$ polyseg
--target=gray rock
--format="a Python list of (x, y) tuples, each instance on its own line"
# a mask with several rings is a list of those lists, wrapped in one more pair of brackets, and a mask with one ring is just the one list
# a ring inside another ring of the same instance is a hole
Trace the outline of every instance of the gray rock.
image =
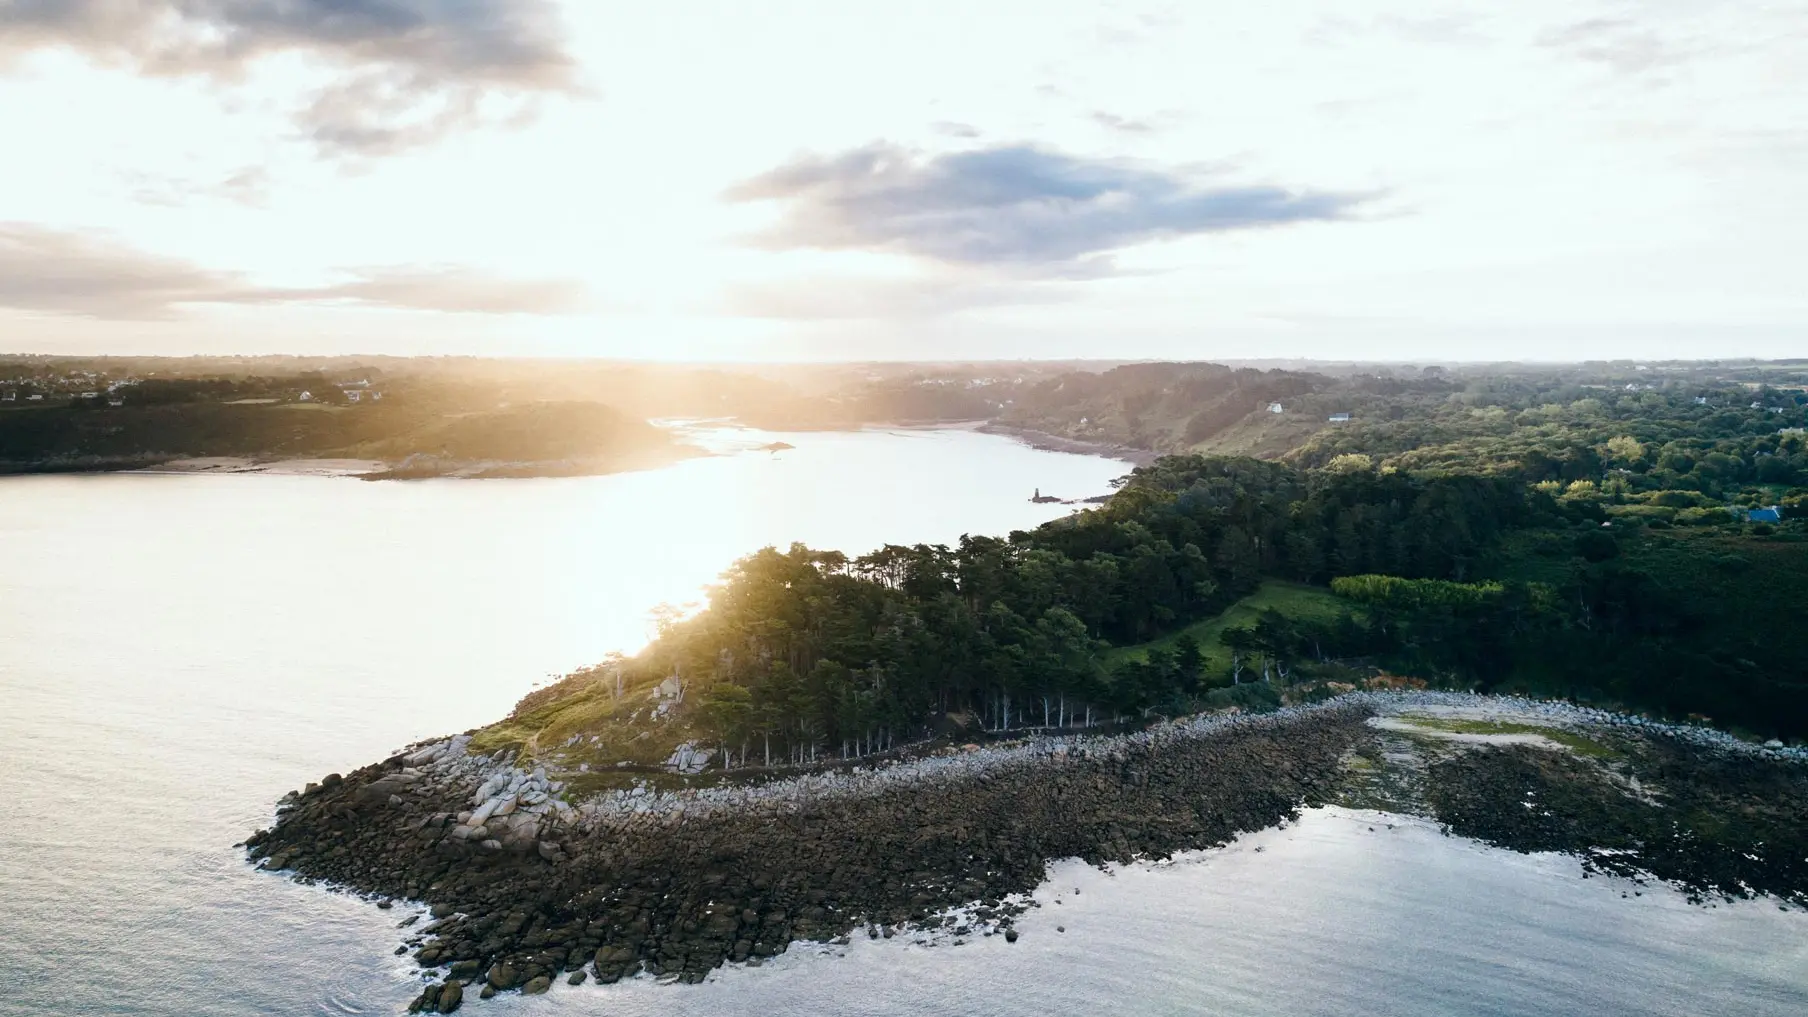
[(549, 976), (542, 975), (532, 979), (522, 986), (521, 992), (525, 995), (543, 994), (550, 988), (551, 980)]

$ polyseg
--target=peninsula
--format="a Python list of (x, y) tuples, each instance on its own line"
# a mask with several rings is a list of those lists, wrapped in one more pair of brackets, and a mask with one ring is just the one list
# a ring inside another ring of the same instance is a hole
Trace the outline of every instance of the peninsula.
[(1787, 907), (1808, 906), (1807, 692), (1797, 678), (1795, 637), (1737, 607), (1737, 589), (1766, 589), (1771, 611), (1798, 610), (1804, 546), (1793, 510), (1761, 525), (1727, 512), (1695, 526), (1638, 524), (1587, 493), (1496, 472), (1379, 468), (1367, 453), (1345, 452), (1322, 465), (1203, 455), (1167, 456), (1134, 471), (1106, 503), (1006, 537), (965, 536), (957, 546), (887, 546), (858, 557), (800, 546), (762, 549), (733, 564), (696, 615), (667, 621), (654, 643), (531, 692), (494, 725), (417, 744), (348, 775), (330, 775), (283, 800), (275, 825), (246, 842), (258, 865), (388, 898), (424, 901), (435, 915), (403, 945), (432, 976), (416, 1009), (443, 1012), (476, 995), (637, 973), (696, 981), (722, 963), (757, 963), (799, 937), (1019, 934), (1012, 923), (1055, 858), (1121, 861), (1213, 846), (1323, 803), (1430, 816), (1454, 832), (1518, 850), (1567, 851), (1614, 878), (1667, 882), (1700, 899), (1768, 894)]

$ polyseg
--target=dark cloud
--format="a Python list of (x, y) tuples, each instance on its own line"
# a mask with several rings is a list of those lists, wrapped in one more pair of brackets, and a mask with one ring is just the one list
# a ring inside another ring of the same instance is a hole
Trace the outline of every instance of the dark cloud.
[(881, 142), (832, 157), (802, 157), (733, 187), (726, 196), (733, 201), (774, 201), (784, 207), (780, 222), (754, 242), (773, 249), (817, 248), (901, 253), (953, 264), (990, 266), (1037, 274), (1098, 274), (1109, 267), (1109, 251), (1166, 238), (1346, 218), (1365, 197), (1260, 185), (1214, 186), (1186, 174), (1124, 161), (1082, 159), (1031, 146), (1005, 146), (929, 157)]
[(511, 314), (558, 313), (581, 306), (582, 288), (574, 282), (552, 280), (518, 280), (501, 278), (462, 268), (440, 266), (366, 269), (350, 272), (344, 281), (324, 286), (279, 288), (255, 286), (239, 274), (213, 271), (184, 260), (144, 252), (108, 238), (54, 230), (30, 224), (0, 223), (0, 307), (65, 315), (124, 320), (154, 320), (174, 317), (185, 307), (204, 304), (261, 304), (334, 303), (459, 313)]
[[(263, 57), (296, 53), (324, 63), (342, 74), (306, 104), (298, 121), (316, 143), (325, 150), (381, 154), (434, 141), (453, 130), (517, 116), (540, 96), (574, 89), (574, 62), (565, 49), (563, 31), (550, 0), (0, 0), (0, 59), (43, 49), (69, 49), (105, 64), (125, 66), (148, 75), (204, 77), (234, 83)], [(510, 107), (505, 113), (489, 108), (499, 102)]]

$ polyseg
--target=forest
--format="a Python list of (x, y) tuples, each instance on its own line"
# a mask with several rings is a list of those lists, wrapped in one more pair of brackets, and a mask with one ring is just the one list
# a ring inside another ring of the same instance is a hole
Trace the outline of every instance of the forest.
[[(737, 766), (855, 757), (924, 738), (1135, 723), (1208, 708), (1257, 709), (1381, 681), (1555, 696), (1719, 725), (1765, 737), (1808, 735), (1808, 583), (1808, 397), (1802, 365), (1689, 366), (1349, 371), (1337, 376), (1199, 365), (1142, 365), (1056, 377), (1031, 385), (1003, 418), (1073, 436), (1150, 443), (1152, 420), (1167, 419), (1176, 452), (1130, 474), (1106, 504), (1024, 532), (963, 538), (957, 546), (888, 546), (859, 557), (799, 546), (764, 549), (735, 563), (696, 615), (668, 618), (651, 647), (528, 697), (515, 716), (527, 726), (581, 715), (604, 690), (663, 682), (680, 689), (682, 713)], [(1272, 426), (1290, 415), (1309, 419), (1264, 458), (1208, 452), (1227, 431)]]
[[(537, 693), (516, 712), (551, 718), (567, 703), (668, 680), (680, 687), (684, 710), (734, 764), (762, 766), (854, 757), (942, 734), (1085, 728), (1231, 706), (1250, 710), (1402, 675), (1441, 687), (1534, 693), (1698, 719), (1766, 736), (1808, 733), (1808, 691), (1798, 627), (1808, 537), (1800, 520), (1690, 528), (1663, 528), (1636, 516), (1615, 524), (1600, 503), (1509, 475), (1300, 466), (1242, 458), (1188, 455), (1134, 471), (1106, 506), (1003, 537), (966, 537), (956, 546), (887, 546), (858, 558), (799, 546), (763, 549), (736, 563), (695, 616), (669, 619), (649, 649)], [(1252, 623), (1221, 628), (1216, 647), (1200, 645), (1188, 627), (1221, 614), (1279, 580), (1314, 588), (1329, 611), (1259, 610)]]

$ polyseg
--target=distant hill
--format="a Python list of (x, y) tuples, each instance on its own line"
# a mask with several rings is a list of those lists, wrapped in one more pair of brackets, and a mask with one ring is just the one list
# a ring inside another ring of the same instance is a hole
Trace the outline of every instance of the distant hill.
[(255, 460), (347, 458), (378, 460), (409, 469), (404, 475), (423, 476), (451, 473), (598, 473), (654, 465), (698, 453), (664, 431), (606, 405), (589, 402), (546, 402), (448, 414), (436, 406), (401, 402), (336, 407), (317, 402), (241, 403), (194, 402), (170, 405), (72, 406), (0, 411), (0, 473), (142, 468), (185, 458), (238, 457)]
[[(1002, 415), (1002, 422), (1074, 439), (1178, 453), (1206, 449), (1212, 441), (1248, 422), (1268, 427), (1268, 407), (1334, 386), (1332, 379), (1309, 373), (1231, 368), (1214, 364), (1184, 363), (1153, 363), (1122, 366), (1102, 373), (1069, 373), (1029, 387)], [(1285, 443), (1255, 436), (1260, 427), (1246, 427), (1248, 454), (1280, 454), (1312, 431), (1292, 428)]]

